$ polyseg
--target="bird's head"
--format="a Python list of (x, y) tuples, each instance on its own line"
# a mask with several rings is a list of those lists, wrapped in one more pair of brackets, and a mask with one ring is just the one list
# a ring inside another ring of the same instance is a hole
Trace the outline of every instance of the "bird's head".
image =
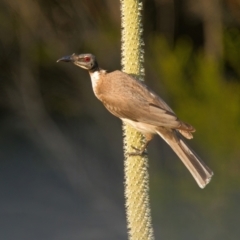
[(93, 72), (97, 70), (98, 68), (98, 64), (94, 55), (90, 54), (75, 54), (75, 53), (69, 56), (65, 56), (57, 60), (57, 62), (63, 61), (64, 62), (71, 62), (76, 65), (91, 72)]

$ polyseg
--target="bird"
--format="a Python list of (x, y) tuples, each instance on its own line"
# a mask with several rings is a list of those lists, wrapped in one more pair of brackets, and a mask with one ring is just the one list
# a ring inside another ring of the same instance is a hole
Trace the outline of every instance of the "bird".
[(88, 71), (90, 75), (93, 91), (95, 95), (103, 104), (109, 112), (142, 133), (146, 137), (146, 142), (141, 149), (135, 149), (136, 152), (131, 154), (141, 155), (144, 154), (149, 143), (156, 134), (160, 136), (172, 149), (181, 160), (196, 181), (200, 188), (203, 188), (210, 182), (213, 172), (189, 146), (184, 142), (183, 137), (187, 139), (192, 139), (193, 137), (192, 133), (195, 132), (195, 128), (189, 124), (184, 122), (179, 119), (171, 108), (167, 104), (164, 100), (142, 82), (141, 82), (132, 76), (119, 70), (109, 72), (99, 67), (98, 63), (94, 55), (89, 53), (83, 54), (74, 54), (57, 59), (57, 62), (70, 62), (79, 67)]

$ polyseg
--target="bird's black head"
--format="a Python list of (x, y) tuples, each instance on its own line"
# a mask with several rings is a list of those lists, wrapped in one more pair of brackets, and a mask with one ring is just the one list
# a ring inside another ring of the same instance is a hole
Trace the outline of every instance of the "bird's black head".
[(57, 60), (57, 62), (62, 61), (67, 62), (71, 62), (76, 65), (91, 72), (93, 72), (99, 69), (98, 66), (98, 62), (97, 64), (96, 57), (94, 55), (90, 54), (75, 54), (75, 53), (70, 56), (66, 56), (61, 58)]

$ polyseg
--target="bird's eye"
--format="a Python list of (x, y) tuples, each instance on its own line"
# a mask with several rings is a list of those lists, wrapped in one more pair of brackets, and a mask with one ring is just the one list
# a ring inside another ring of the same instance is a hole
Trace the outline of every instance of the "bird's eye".
[(85, 62), (89, 62), (90, 61), (90, 57), (84, 57)]

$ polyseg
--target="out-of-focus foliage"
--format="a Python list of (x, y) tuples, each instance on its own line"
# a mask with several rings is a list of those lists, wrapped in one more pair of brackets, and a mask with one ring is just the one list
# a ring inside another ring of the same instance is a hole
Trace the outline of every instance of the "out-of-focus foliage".
[(224, 44), (225, 48), (224, 49), (224, 59), (229, 69), (227, 69), (227, 74), (226, 78), (231, 81), (231, 80), (240, 82), (240, 70), (239, 66), (240, 60), (240, 33), (239, 29), (233, 28), (225, 32), (227, 33), (223, 35)]

